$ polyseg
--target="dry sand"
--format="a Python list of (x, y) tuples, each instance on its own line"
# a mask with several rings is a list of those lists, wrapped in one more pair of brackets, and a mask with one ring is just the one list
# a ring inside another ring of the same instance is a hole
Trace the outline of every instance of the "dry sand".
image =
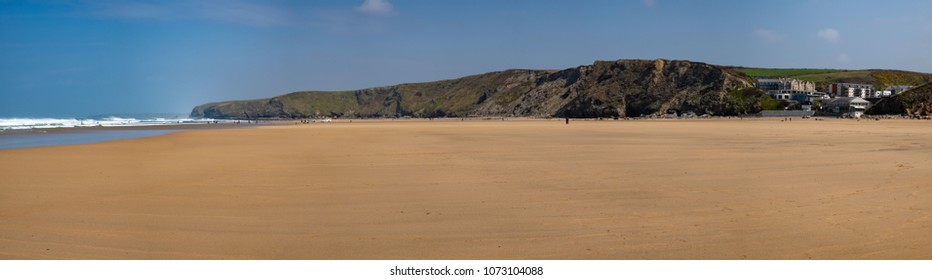
[(147, 138), (82, 145), (0, 150), (0, 259), (810, 259), (932, 259), (932, 121), (829, 121), (759, 119), (751, 120), (634, 121), (561, 121), (379, 121), (192, 131)]

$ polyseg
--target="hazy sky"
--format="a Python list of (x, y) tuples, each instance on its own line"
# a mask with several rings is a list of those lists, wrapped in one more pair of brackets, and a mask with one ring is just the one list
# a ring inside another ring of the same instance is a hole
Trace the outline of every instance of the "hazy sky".
[(885, 68), (932, 72), (932, 0), (900, 1), (701, 1), (643, 0), (619, 1), (463, 0), (248, 1), (244, 0), (156, 1), (0, 1), (0, 117), (78, 117), (93, 114), (161, 112), (189, 112), (192, 107), (205, 102), (269, 97), (297, 90), (340, 90), (445, 79), (511, 68), (562, 69), (604, 60), (627, 58), (652, 59), (656, 58), (683, 59), (725, 65), (856, 69)]

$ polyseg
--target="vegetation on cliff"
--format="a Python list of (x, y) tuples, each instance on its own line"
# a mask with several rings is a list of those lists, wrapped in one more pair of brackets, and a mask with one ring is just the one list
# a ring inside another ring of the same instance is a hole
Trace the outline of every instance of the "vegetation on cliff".
[(346, 117), (423, 117), (504, 116), (585, 117), (633, 117), (664, 114), (729, 115), (760, 112), (760, 93), (740, 91), (753, 85), (750, 77), (734, 70), (704, 63), (659, 60), (634, 60), (598, 61), (593, 64), (558, 71), (546, 70), (507, 70), (442, 81), (405, 84), (352, 91), (329, 92), (311, 91), (291, 93), (267, 99), (211, 103), (198, 106), (192, 110), (191, 117), (226, 118), (299, 118), (327, 115)]
[(908, 90), (900, 94), (881, 99), (872, 106), (866, 113), (874, 115), (898, 115), (921, 116), (928, 116), (932, 115), (932, 82), (927, 84)]
[(791, 78), (814, 82), (818, 91), (827, 91), (828, 84), (835, 83), (859, 83), (872, 84), (875, 89), (883, 89), (889, 86), (896, 85), (909, 85), (918, 86), (932, 81), (932, 74), (895, 70), (850, 70), (830, 69), (768, 68), (755, 68), (735, 67), (733, 69), (753, 77), (782, 77)]

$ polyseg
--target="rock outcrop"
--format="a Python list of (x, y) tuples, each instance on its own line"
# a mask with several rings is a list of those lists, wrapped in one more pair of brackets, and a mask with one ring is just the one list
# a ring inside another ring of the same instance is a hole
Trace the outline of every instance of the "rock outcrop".
[(190, 116), (222, 119), (239, 118), (300, 118), (325, 115), (335, 115), (343, 117), (404, 117), (525, 116), (564, 117), (633, 117), (675, 114), (702, 115), (731, 115), (745, 113), (756, 113), (761, 107), (754, 105), (760, 93), (748, 93), (746, 89), (752, 86), (751, 78), (734, 70), (704, 63), (659, 60), (634, 60), (598, 61), (593, 64), (558, 71), (538, 70), (507, 70), (442, 81), (408, 84), (351, 91), (329, 92), (308, 91), (291, 93), (266, 99), (212, 103), (196, 106)]
[(922, 116), (928, 116), (932, 115), (932, 83), (928, 83), (924, 85), (910, 89), (900, 94), (882, 99), (875, 103), (866, 113), (873, 115), (906, 115), (915, 117)]

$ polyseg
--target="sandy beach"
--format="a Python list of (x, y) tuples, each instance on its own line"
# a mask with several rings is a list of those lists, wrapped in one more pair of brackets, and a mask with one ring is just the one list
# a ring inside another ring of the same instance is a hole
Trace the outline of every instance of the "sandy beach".
[(187, 131), (159, 136), (91, 144), (0, 150), (0, 259), (932, 259), (932, 121), (888, 120), (883, 121), (744, 119), (603, 121), (573, 121), (568, 125), (556, 120), (435, 120), (361, 121)]

